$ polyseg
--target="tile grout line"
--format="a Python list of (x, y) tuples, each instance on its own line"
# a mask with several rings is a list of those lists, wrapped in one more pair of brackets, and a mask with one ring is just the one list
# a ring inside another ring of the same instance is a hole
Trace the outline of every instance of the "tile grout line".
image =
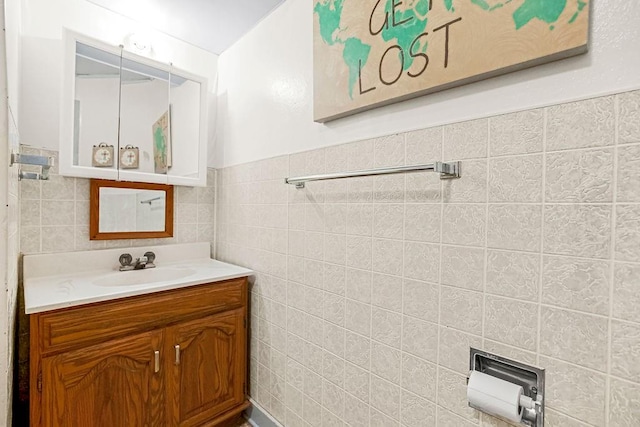
[(611, 230), (610, 229), (611, 244), (609, 254), (609, 270), (609, 304), (607, 340), (607, 357), (605, 387), (605, 426), (608, 427), (610, 423), (611, 389), (612, 357), (613, 333), (613, 306), (614, 294), (615, 272), (616, 219), (617, 205), (618, 168), (619, 166), (618, 156), (619, 150), (619, 133), (620, 119), (619, 114), (620, 102), (619, 95), (614, 95), (614, 140), (612, 188), (612, 198), (613, 202), (612, 207), (610, 224)]
[[(405, 324), (404, 301), (405, 297), (404, 293), (405, 285), (406, 253), (406, 242), (407, 200), (407, 180), (405, 175), (404, 180), (403, 209), (402, 234), (402, 275), (400, 291), (401, 295), (400, 301), (401, 323), (399, 356), (400, 360), (399, 367), (399, 387), (400, 391), (399, 404), (399, 415), (398, 419), (401, 426), (403, 419), (402, 413), (403, 397), (402, 388), (403, 383), (404, 359), (402, 351), (404, 344), (404, 332)], [(404, 160), (403, 164), (407, 165), (407, 137), (408, 133), (404, 133), (403, 137), (404, 141)]]
[[(542, 308), (544, 271), (544, 254), (546, 203), (546, 170), (547, 148), (548, 126), (549, 115), (548, 108), (543, 108), (543, 115), (542, 151), (541, 192), (541, 223), (538, 265), (537, 313), (536, 348), (536, 364), (540, 367), (540, 358), (542, 335)], [(543, 397), (546, 398), (546, 389)]]
[[(482, 349), (486, 348), (485, 339), (486, 330), (487, 302), (486, 284), (488, 257), (489, 235), (489, 217), (490, 199), (489, 195), (490, 181), (490, 163), (491, 127), (491, 118), (487, 118), (487, 137), (485, 151), (486, 156), (485, 161), (485, 221), (484, 244), (482, 245), (483, 255), (482, 293), (481, 327), (481, 337)], [(480, 423), (482, 424), (487, 416), (485, 413), (480, 413)]]
[(490, 173), (490, 160), (491, 122), (491, 117), (487, 121), (488, 134), (487, 143), (486, 173), (485, 182), (485, 199), (486, 203), (485, 210), (485, 227), (483, 251), (483, 267), (482, 300), (482, 316), (481, 335), (483, 348), (485, 345), (486, 321), (486, 299), (487, 295), (486, 288), (486, 282), (488, 266), (489, 228), (489, 203)]
[[(437, 340), (436, 351), (436, 358), (435, 369), (436, 373), (435, 390), (435, 415), (436, 425), (438, 425), (439, 419), (439, 412), (438, 408), (440, 404), (439, 390), (440, 388), (440, 342), (441, 334), (442, 288), (443, 238), (444, 208), (444, 182), (440, 179), (439, 186), (440, 224), (439, 225), (439, 251), (438, 278), (437, 282), (438, 296)], [(442, 126), (440, 133), (440, 144), (441, 158), (444, 159), (445, 147), (445, 126)]]

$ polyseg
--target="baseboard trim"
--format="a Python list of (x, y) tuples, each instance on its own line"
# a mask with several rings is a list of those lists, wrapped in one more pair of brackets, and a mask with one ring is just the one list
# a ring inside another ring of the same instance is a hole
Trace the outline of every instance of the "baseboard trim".
[(250, 397), (251, 406), (245, 411), (245, 415), (249, 423), (254, 427), (284, 427), (263, 408), (252, 399)]

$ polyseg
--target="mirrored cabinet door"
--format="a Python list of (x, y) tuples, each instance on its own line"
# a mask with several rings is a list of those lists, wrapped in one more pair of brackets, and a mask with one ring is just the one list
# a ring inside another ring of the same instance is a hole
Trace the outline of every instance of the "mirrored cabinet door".
[(61, 173), (73, 166), (76, 171), (76, 176), (94, 176), (113, 179), (117, 177), (118, 162), (116, 157), (118, 143), (120, 76), (121, 48), (104, 49), (85, 42), (73, 40), (68, 45), (69, 50), (70, 69), (65, 78), (65, 107), (63, 114), (60, 155), (60, 167)]
[(173, 71), (170, 65), (126, 52), (120, 47), (115, 47), (67, 30), (65, 34), (65, 68), (63, 82), (63, 106), (61, 110), (60, 155), (60, 175), (114, 180), (197, 186), (206, 186), (207, 164), (207, 79), (179, 70)]
[(115, 54), (103, 51), (77, 41), (76, 48), (75, 91), (74, 110), (74, 150), (73, 154), (74, 164), (84, 166), (107, 167), (118, 167), (110, 149), (95, 150), (94, 147), (116, 147), (118, 142), (119, 95), (120, 81), (120, 56)]
[(167, 183), (167, 171), (172, 167), (172, 149), (171, 144), (169, 88), (170, 73), (168, 69), (164, 69), (143, 62), (138, 57), (134, 60), (126, 57), (123, 52), (121, 72), (121, 86), (119, 156), (119, 178), (123, 180)]
[(168, 170), (170, 183), (182, 185), (196, 185), (201, 177), (199, 172), (206, 168), (206, 154), (202, 151), (206, 144), (207, 118), (202, 116), (207, 107), (202, 105), (206, 98), (206, 81), (183, 71), (172, 68), (171, 73), (170, 96), (170, 120), (172, 156), (171, 166)]

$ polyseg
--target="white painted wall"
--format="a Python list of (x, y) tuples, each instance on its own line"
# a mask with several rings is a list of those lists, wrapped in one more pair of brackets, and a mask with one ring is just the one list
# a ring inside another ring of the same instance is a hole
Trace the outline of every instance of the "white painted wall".
[[(210, 104), (215, 105), (215, 84), (217, 80), (217, 56), (194, 46), (151, 29), (137, 22), (119, 15), (85, 0), (24, 0), (24, 9), (22, 19), (21, 54), (23, 59), (21, 68), (22, 80), (20, 91), (21, 137), (23, 143), (47, 149), (58, 150), (63, 58), (63, 28), (67, 28), (113, 45), (121, 44), (129, 34), (136, 32), (143, 32), (147, 34), (153, 46), (152, 59), (166, 63), (171, 62), (175, 67), (205, 77), (209, 80)], [(209, 143), (213, 144), (213, 135)]]
[(169, 103), (169, 90), (167, 82), (158, 79), (144, 83), (126, 84), (122, 86), (120, 133), (120, 148), (130, 144), (139, 148), (140, 157), (137, 171), (154, 173), (154, 153), (153, 126), (167, 110)]
[[(76, 99), (79, 103), (80, 109), (80, 121), (78, 142), (78, 164), (84, 166), (91, 166), (93, 146), (104, 142), (115, 147), (116, 152), (118, 145), (118, 134), (119, 100), (118, 94), (120, 81), (118, 77), (106, 78), (77, 79), (76, 84)], [(118, 167), (116, 160), (113, 167)]]
[(227, 166), (283, 154), (393, 133), (547, 105), (640, 87), (640, 9), (634, 1), (601, 0), (591, 1), (592, 13), (591, 46), (588, 54), (430, 95), (370, 111), (326, 124), (314, 123), (312, 117), (313, 84), (312, 71), (313, 64), (312, 49), (313, 1), (288, 0), (236, 44), (221, 55), (219, 63), (219, 109), (217, 166)]

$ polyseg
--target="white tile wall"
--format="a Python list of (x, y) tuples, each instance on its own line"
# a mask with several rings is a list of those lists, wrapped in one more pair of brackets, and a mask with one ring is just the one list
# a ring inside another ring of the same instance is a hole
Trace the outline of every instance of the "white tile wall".
[[(15, 346), (16, 324), (14, 320), (18, 309), (18, 273), (19, 251), (19, 208), (18, 171), (17, 165), (4, 169), (0, 174), (2, 185), (0, 189), (0, 198), (2, 206), (0, 210), (0, 274), (6, 287), (0, 299), (1, 306), (0, 311), (3, 315), (0, 321), (0, 328), (3, 332), (0, 341), (0, 372), (9, 372), (0, 382), (0, 414), (3, 414), (0, 423), (10, 425), (13, 415), (13, 411), (11, 403), (15, 392), (12, 372), (20, 367), (14, 364), (14, 352), (18, 351)], [(8, 166), (10, 153), (17, 150), (18, 142), (18, 136), (16, 123), (8, 101), (4, 100), (0, 110), (6, 120), (0, 121), (0, 158)], [(17, 334), (23, 334), (22, 328)], [(2, 92), (6, 98), (6, 90)], [(1, 75), (5, 74), (0, 70)]]
[[(467, 408), (465, 389), (469, 345), (547, 368), (547, 423), (552, 426), (640, 426), (640, 276), (640, 91), (636, 91), (304, 152), (223, 169), (218, 182), (218, 257), (258, 271), (252, 290), (251, 395), (286, 426), (501, 426), (505, 424)], [(312, 183), (301, 191), (282, 183), (286, 176), (428, 162), (443, 159), (463, 160), (461, 180), (441, 181), (434, 174), (424, 173)]]
[[(176, 243), (205, 242), (214, 242), (215, 206), (215, 189), (216, 171), (212, 169), (208, 170), (207, 187), (174, 187), (174, 238), (130, 240), (111, 240), (105, 241), (89, 240), (89, 179), (59, 176), (56, 168), (52, 168), (49, 181), (20, 180), (20, 250), (24, 253), (48, 253), (136, 246), (137, 245), (158, 245)], [(57, 152), (46, 151), (23, 146), (21, 152), (31, 154), (41, 154), (57, 158)], [(22, 170), (27, 170), (29, 166), (22, 166)]]

